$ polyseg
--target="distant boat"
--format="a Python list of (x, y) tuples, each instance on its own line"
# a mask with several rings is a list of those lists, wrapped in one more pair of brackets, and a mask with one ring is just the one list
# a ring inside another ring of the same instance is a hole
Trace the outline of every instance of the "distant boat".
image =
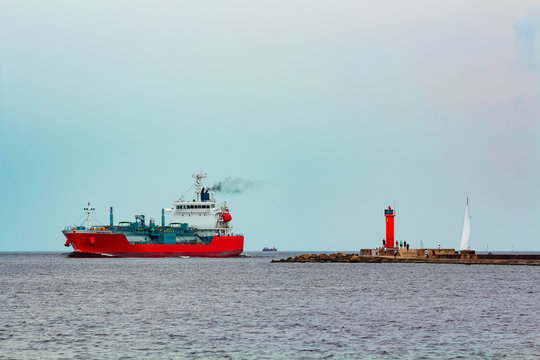
[(274, 247), (270, 248), (266, 247), (264, 247), (262, 251), (276, 251), (278, 250)]
[(466, 207), (465, 211), (465, 215), (462, 232), (461, 242), (460, 247), (460, 251), (466, 250), (470, 250), (471, 229), (470, 220), (469, 209), (468, 200), (468, 196), (467, 199)]

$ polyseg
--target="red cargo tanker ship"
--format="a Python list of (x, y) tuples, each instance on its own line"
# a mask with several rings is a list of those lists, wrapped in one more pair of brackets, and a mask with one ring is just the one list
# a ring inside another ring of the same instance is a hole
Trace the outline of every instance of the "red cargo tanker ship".
[[(226, 205), (217, 206), (213, 194), (203, 187), (201, 181), (207, 175), (200, 173), (194, 174), (196, 197), (193, 201), (187, 201), (182, 197), (173, 203), (173, 207), (169, 209), (162, 209), (162, 226), (157, 226), (152, 219), (146, 224), (144, 215), (135, 215), (135, 222), (121, 222), (115, 226), (113, 220), (113, 209), (110, 207), (110, 226), (92, 226), (92, 208), (89, 203), (85, 209), (87, 216), (85, 222), (87, 226), (76, 226), (66, 227), (63, 232), (67, 239), (64, 246), (72, 246), (74, 250), (74, 255), (97, 255), (127, 257), (180, 257), (184, 256), (201, 257), (228, 257), (240, 255), (243, 250), (244, 237), (240, 234), (233, 234), (230, 222), (232, 218)], [(171, 214), (173, 221), (165, 226), (165, 211)]]

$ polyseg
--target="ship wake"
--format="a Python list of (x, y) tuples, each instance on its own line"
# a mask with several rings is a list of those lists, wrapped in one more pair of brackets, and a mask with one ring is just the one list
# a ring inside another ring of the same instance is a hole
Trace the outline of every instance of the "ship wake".
[(113, 254), (103, 253), (87, 253), (76, 251), (75, 251), (68, 254), (67, 255), (68, 257), (73, 258), (117, 258), (120, 256), (111, 255)]

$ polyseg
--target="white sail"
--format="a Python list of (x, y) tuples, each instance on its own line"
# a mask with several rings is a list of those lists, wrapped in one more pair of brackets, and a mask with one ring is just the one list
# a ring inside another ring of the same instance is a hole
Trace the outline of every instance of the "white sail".
[(465, 215), (462, 232), (461, 242), (460, 247), (460, 251), (465, 250), (469, 250), (470, 248), (471, 230), (470, 221), (469, 210), (468, 201), (468, 197), (465, 211)]

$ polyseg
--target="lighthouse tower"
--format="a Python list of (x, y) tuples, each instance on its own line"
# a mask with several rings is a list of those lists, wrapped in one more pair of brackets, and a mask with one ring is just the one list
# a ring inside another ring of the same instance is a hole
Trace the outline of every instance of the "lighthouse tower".
[(385, 209), (386, 229), (386, 247), (389, 248), (393, 248), (394, 246), (394, 224), (395, 210), (388, 206), (388, 209)]

